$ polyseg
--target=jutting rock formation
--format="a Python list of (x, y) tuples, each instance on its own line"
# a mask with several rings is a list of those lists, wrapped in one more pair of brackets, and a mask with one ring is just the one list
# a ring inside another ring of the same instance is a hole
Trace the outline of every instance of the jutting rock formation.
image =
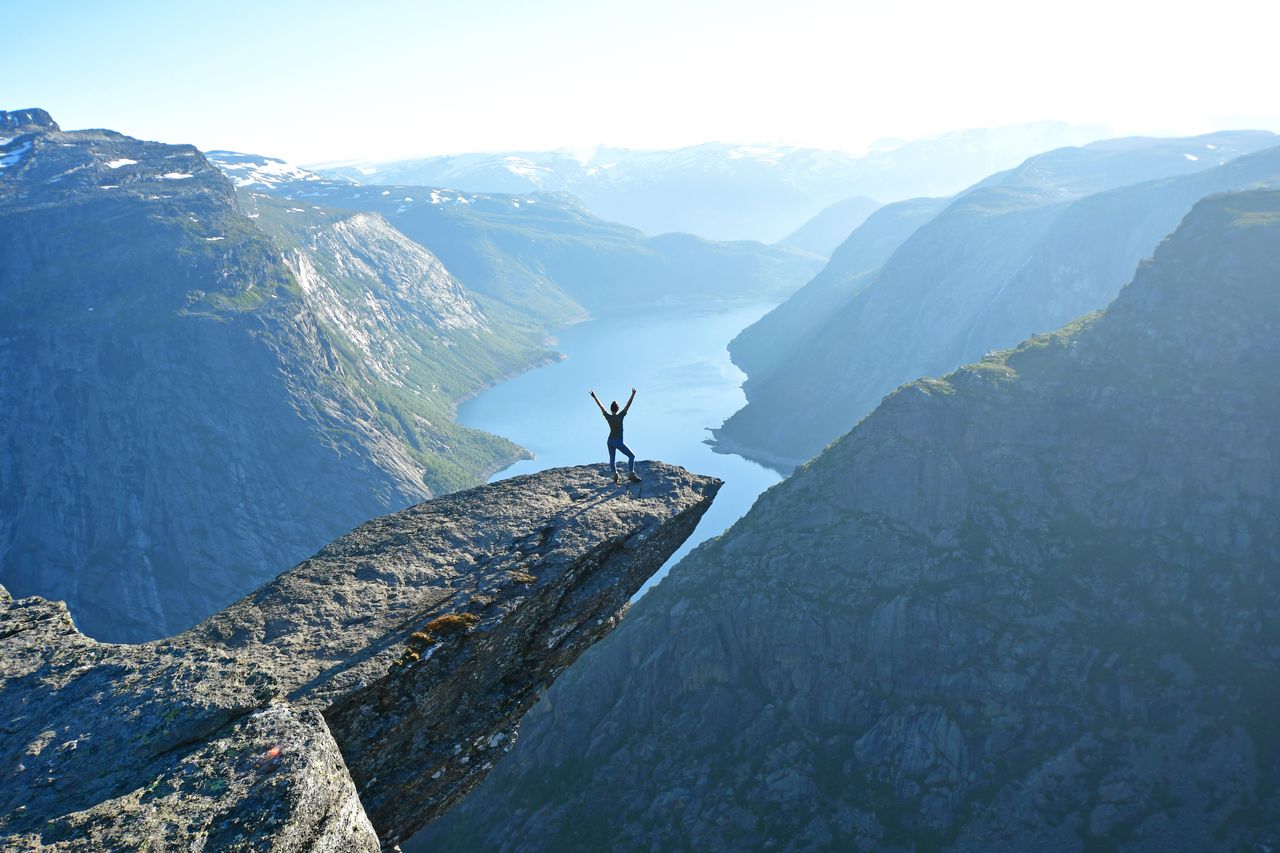
[(604, 478), (599, 466), (550, 470), (442, 497), (366, 523), (239, 602), (177, 637), (140, 645), (105, 645), (78, 633), (64, 604), (34, 597), (15, 600), (0, 587), (0, 848), (141, 849), (375, 850), (398, 842), (461, 798), (515, 741), (517, 722), (538, 696), (584, 649), (616, 626), (634, 592), (691, 533), (721, 484), (660, 462), (640, 465), (643, 484), (619, 488)]

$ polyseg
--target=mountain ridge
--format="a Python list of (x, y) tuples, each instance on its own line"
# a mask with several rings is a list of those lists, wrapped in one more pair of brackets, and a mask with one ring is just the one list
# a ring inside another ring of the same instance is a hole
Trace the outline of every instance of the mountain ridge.
[[(715, 434), (727, 449), (786, 469), (810, 457), (873, 408), (888, 392), (917, 376), (939, 374), (1104, 305), (1196, 200), (1207, 194), (1280, 179), (1280, 148), (1248, 149), (1277, 137), (1248, 132), (1232, 137), (1245, 153), (1226, 160), (1222, 134), (1183, 140), (1157, 140), (1154, 149), (1143, 150), (1140, 140), (1121, 140), (1125, 145), (1046, 152), (957, 196), (895, 248), (879, 269), (854, 285), (839, 277), (824, 282), (814, 301), (823, 313), (804, 314), (803, 305), (783, 306), (737, 337), (730, 349), (748, 370), (747, 406), (732, 415)], [(792, 350), (770, 349), (766, 333), (784, 320), (803, 334), (791, 334)], [(1193, 145), (1227, 161), (1220, 165), (1184, 158)]]
[(1078, 144), (1105, 135), (1100, 129), (1045, 122), (1026, 125), (961, 131), (895, 145), (874, 147), (861, 155), (793, 146), (708, 143), (672, 149), (646, 150), (600, 147), (589, 151), (515, 152), (452, 155), (380, 164), (359, 163), (333, 167), (314, 166), (315, 171), (365, 183), (444, 185), (467, 191), (514, 192), (564, 189), (581, 198), (597, 216), (634, 226), (645, 233), (684, 232), (719, 240), (755, 239), (769, 244), (783, 239), (828, 205), (855, 194), (891, 201), (914, 196), (951, 194), (998, 169), (1011, 166), (1034, 153), (1065, 144)]
[(799, 228), (780, 241), (781, 243), (803, 249), (828, 258), (835, 249), (840, 245), (872, 214), (883, 205), (879, 202), (864, 196), (854, 196), (834, 203), (825, 208)]
[(38, 108), (29, 108), (9, 111), (0, 110), (0, 131), (11, 132), (22, 132), (34, 129), (49, 129), (57, 131), (61, 129), (46, 110)]

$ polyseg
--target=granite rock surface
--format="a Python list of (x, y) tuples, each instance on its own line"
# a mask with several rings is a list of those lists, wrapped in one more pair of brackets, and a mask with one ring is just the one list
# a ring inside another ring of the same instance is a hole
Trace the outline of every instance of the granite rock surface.
[(617, 625), (632, 595), (692, 531), (719, 489), (719, 481), (655, 462), (640, 464), (643, 483), (618, 487), (605, 477), (603, 466), (555, 469), (441, 497), (362, 525), (239, 602), (177, 637), (139, 645), (100, 644), (77, 631), (64, 604), (34, 597), (15, 599), (0, 587), (0, 845), (7, 849), (178, 849), (373, 850), (395, 844), (458, 801), (515, 742), (518, 722), (537, 697), (582, 651)]

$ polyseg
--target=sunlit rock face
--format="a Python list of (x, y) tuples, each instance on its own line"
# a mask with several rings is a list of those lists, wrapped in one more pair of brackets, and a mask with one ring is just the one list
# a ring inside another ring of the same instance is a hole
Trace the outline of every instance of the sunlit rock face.
[(61, 844), (74, 849), (178, 849), (371, 850), (395, 844), (454, 804), (512, 747), (520, 718), (544, 689), (589, 646), (618, 625), (631, 595), (686, 540), (713, 499), (721, 482), (657, 462), (640, 464), (641, 484), (615, 485), (602, 466), (555, 469), (449, 495), (364, 524), (244, 599), (178, 637), (136, 646), (100, 644), (77, 631), (63, 603), (37, 598), (14, 599), (0, 587), (0, 789), (0, 844), (9, 850)]
[(1280, 192), (1215, 195), (1200, 203), (1106, 310), (941, 378), (910, 383), (813, 461), (769, 492), (726, 534), (698, 548), (639, 603), (626, 623), (561, 680), (527, 719), (519, 746), (465, 803), (428, 829), (417, 850), (513, 850), (664, 849), (1231, 850), (1267, 847), (1280, 831), (1276, 674), (1280, 667), (1280, 335)]

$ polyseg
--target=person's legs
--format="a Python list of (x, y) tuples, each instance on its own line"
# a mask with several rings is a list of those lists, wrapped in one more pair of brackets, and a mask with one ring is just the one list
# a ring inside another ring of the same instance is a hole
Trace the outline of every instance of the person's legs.
[(609, 470), (616, 476), (617, 472), (616, 463), (616, 453), (618, 446), (614, 441), (610, 440), (607, 442), (609, 457)]
[(635, 467), (635, 456), (624, 443), (619, 443), (617, 447), (628, 459), (628, 467), (629, 473), (634, 473)]

